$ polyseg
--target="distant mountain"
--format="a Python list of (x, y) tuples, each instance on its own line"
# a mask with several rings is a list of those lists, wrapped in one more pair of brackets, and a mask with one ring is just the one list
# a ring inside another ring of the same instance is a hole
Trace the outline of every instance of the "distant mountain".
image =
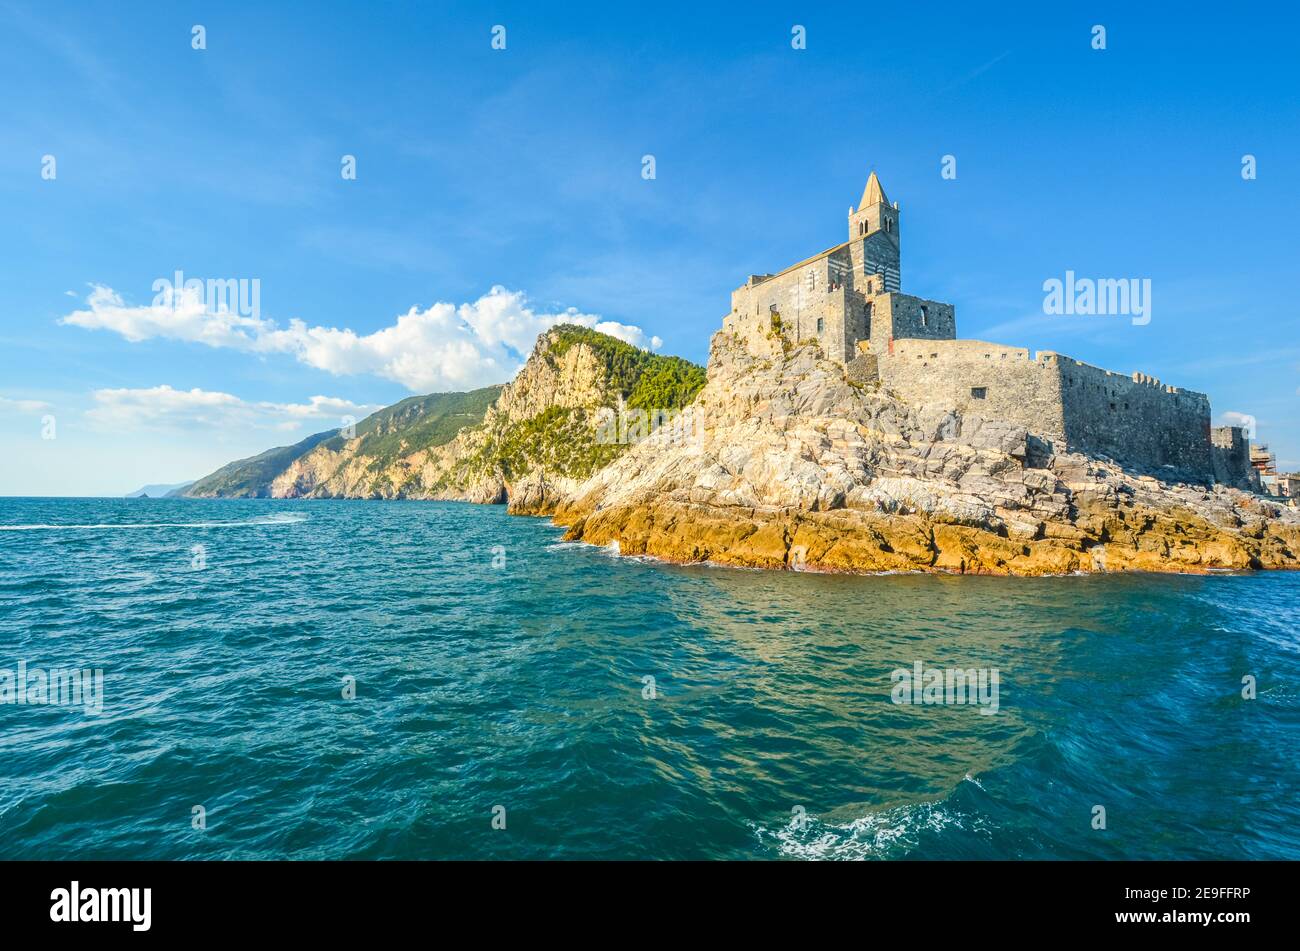
[(323, 441), (335, 435), (339, 431), (335, 429), (315, 434), (291, 446), (273, 448), (252, 457), (233, 461), (175, 493), (174, 496), (194, 498), (264, 498), (269, 496), (269, 483), (288, 465)]
[(138, 490), (127, 494), (125, 498), (161, 498), (178, 494), (194, 482), (190, 481), (171, 485), (157, 484), (147, 485)]
[(456, 392), (410, 397), (367, 417), (356, 426), (354, 438), (348, 440), (339, 429), (315, 434), (291, 446), (273, 448), (253, 457), (232, 462), (194, 483), (181, 494), (187, 497), (263, 498), (281, 494), (273, 490), (273, 481), (298, 461), (318, 449), (327, 453), (337, 453), (348, 447), (350, 455), (362, 454), (377, 469), (384, 468), (401, 455), (445, 444), (463, 427), (477, 424), (502, 389), (499, 385), (464, 393)]
[(323, 451), (339, 452), (347, 448), (352, 454), (366, 457), (375, 469), (389, 466), (398, 458), (418, 451), (443, 445), (451, 441), (462, 428), (480, 423), (488, 409), (504, 389), (500, 384), (466, 392), (453, 392), (410, 397), (377, 412), (366, 418), (356, 426), (355, 443), (340, 435), (322, 444)]

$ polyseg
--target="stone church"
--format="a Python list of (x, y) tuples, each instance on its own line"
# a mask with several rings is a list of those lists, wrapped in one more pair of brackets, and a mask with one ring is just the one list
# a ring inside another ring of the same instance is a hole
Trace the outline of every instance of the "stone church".
[(899, 205), (889, 201), (875, 171), (871, 172), (857, 209), (848, 208), (847, 240), (775, 273), (754, 275), (734, 291), (723, 327), (760, 355), (773, 354), (773, 349), (815, 344), (860, 384), (877, 383), (909, 403), (945, 405), (963, 413), (1021, 424), (1056, 451), (1085, 451), (1167, 477), (1251, 487), (1248, 440), (1237, 426), (1212, 429), (1209, 398), (1204, 394), (1171, 386), (1140, 372), (1125, 375), (1098, 368), (1047, 350), (1032, 356), (1027, 349), (957, 337), (954, 306), (901, 292), (901, 238)]

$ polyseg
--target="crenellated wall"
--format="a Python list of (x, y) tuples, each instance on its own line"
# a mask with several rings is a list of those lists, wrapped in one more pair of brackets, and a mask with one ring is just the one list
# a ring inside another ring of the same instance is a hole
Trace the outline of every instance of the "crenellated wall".
[(1140, 373), (1125, 376), (1061, 356), (1057, 358), (1061, 376), (1061, 387), (1068, 445), (1103, 453), (1118, 460), (1135, 462), (1154, 468), (1169, 466), (1195, 474), (1212, 475), (1210, 452), (1210, 402), (1205, 394), (1164, 385), (1158, 380)]
[(966, 413), (1018, 423), (1048, 441), (1057, 450), (1080, 450), (1153, 469), (1169, 466), (1201, 477), (1213, 473), (1210, 455), (1209, 400), (1204, 394), (1166, 386), (1142, 373), (1126, 377), (1048, 351), (1031, 358), (1028, 350), (973, 340), (894, 340), (892, 353), (876, 353), (881, 382), (908, 402), (947, 405)]

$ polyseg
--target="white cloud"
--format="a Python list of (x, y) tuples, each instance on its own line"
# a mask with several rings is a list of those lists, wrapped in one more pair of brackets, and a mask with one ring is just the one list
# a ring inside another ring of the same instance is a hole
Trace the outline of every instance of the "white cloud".
[(7, 411), (18, 413), (37, 413), (52, 408), (51, 404), (37, 400), (15, 399), (0, 397), (0, 412)]
[(1256, 439), (1257, 422), (1255, 416), (1234, 411), (1226, 411), (1221, 414), (1221, 425), (1241, 427), (1245, 429), (1247, 438)]
[(209, 307), (198, 290), (178, 292), (175, 303), (156, 301), (148, 306), (130, 306), (111, 288), (93, 285), (84, 308), (62, 318), (60, 323), (89, 329), (114, 331), (132, 343), (155, 338), (193, 342), (250, 352), (290, 354), (302, 363), (336, 375), (370, 374), (395, 381), (416, 392), (468, 389), (509, 380), (519, 368), (541, 332), (558, 323), (572, 323), (592, 328), (644, 349), (659, 349), (661, 338), (647, 336), (639, 327), (608, 321), (570, 308), (550, 313), (538, 313), (523, 294), (498, 285), (472, 303), (437, 302), (424, 310), (414, 307), (383, 329), (365, 335), (346, 328), (311, 326), (295, 317), (284, 328), (259, 316), (245, 316)]
[(322, 428), (342, 425), (346, 416), (358, 420), (381, 407), (358, 404), (334, 397), (314, 396), (302, 404), (245, 401), (231, 394), (200, 389), (176, 390), (166, 384), (150, 388), (99, 389), (92, 393), (96, 406), (86, 412), (86, 416), (102, 427), (116, 429), (159, 428), (248, 428), (294, 430), (309, 422), (326, 423)]

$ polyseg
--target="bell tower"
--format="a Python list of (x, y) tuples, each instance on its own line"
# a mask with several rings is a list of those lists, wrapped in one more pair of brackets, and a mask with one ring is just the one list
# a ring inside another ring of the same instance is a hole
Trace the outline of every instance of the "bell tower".
[(857, 210), (850, 208), (848, 218), (849, 239), (856, 271), (855, 278), (868, 279), (876, 275), (883, 276), (884, 290), (898, 292), (901, 284), (899, 218), (898, 204), (890, 204), (876, 173), (871, 171)]

